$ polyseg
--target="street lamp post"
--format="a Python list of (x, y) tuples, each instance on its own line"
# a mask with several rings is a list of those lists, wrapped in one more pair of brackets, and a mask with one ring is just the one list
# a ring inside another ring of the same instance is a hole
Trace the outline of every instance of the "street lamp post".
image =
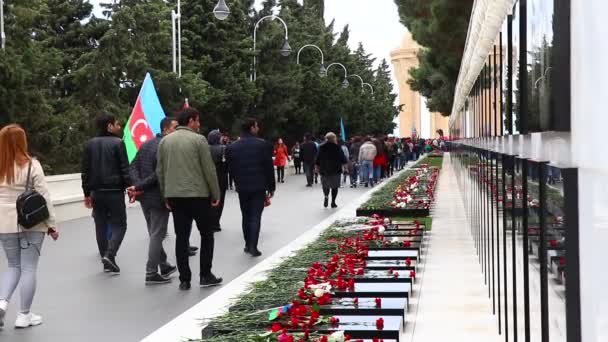
[(324, 55), (322, 50), (317, 46), (313, 44), (307, 44), (300, 48), (297, 55), (297, 64), (299, 65), (300, 54), (305, 48), (310, 47), (316, 48), (320, 53), (321, 55), (321, 64), (319, 74), (320, 77), (326, 77), (327, 75), (327, 71), (324, 65)]
[(253, 36), (254, 40), (253, 45), (253, 71), (251, 79), (253, 81), (257, 81), (257, 74), (256, 65), (257, 61), (256, 57), (257, 31), (261, 22), (265, 20), (273, 20), (277, 19), (282, 23), (285, 29), (285, 40), (283, 46), (280, 51), (282, 56), (287, 57), (291, 52), (291, 48), (288, 41), (288, 29), (287, 25), (283, 19), (277, 16), (273, 15), (269, 15), (262, 18), (257, 22), (254, 28), (254, 32)]
[(177, 12), (173, 9), (171, 13), (172, 23), (172, 40), (173, 62), (173, 72), (177, 74), (180, 79), (182, 74), (181, 59), (181, 1), (179, 0), (177, 2)]
[(342, 87), (344, 88), (348, 88), (349, 84), (348, 79), (348, 73), (346, 68), (343, 64), (339, 63), (331, 63), (326, 69), (328, 75), (331, 67), (336, 65), (342, 67), (344, 70), (344, 79), (342, 83)]
[(363, 92), (364, 90), (364, 83), (365, 83), (362, 78), (359, 75), (355, 74), (351, 74), (353, 75), (349, 75), (349, 77), (356, 77), (360, 80), (361, 84), (361, 88)]
[(172, 49), (173, 73), (177, 74), (177, 65), (176, 46), (176, 19), (177, 15), (174, 9), (171, 11), (172, 27)]
[(0, 0), (0, 45), (2, 50), (6, 49), (5, 48), (5, 44), (6, 36), (4, 29), (4, 1)]
[(371, 91), (371, 94), (373, 97), (374, 93), (374, 89), (372, 85), (368, 83), (363, 83), (364, 86), (368, 86), (369, 87)]

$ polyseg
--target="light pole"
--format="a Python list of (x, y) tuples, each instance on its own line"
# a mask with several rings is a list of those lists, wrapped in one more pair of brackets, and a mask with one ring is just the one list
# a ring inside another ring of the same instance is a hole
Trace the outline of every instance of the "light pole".
[(342, 67), (344, 70), (344, 79), (342, 83), (342, 87), (346, 89), (349, 85), (348, 78), (348, 73), (346, 68), (343, 64), (339, 63), (331, 63), (327, 68), (326, 70), (329, 75), (329, 72), (331, 67), (336, 65)]
[(257, 30), (261, 22), (265, 20), (273, 20), (277, 19), (282, 23), (285, 29), (285, 40), (283, 46), (280, 51), (282, 56), (286, 57), (290, 54), (292, 50), (289, 44), (288, 39), (288, 29), (287, 25), (283, 19), (277, 16), (273, 15), (269, 15), (261, 18), (256, 24), (254, 28), (254, 32), (253, 36), (254, 40), (253, 45), (253, 71), (251, 79), (253, 81), (257, 81), (256, 61), (257, 63), (256, 54), (257, 34)]
[(297, 55), (297, 64), (299, 65), (300, 54), (305, 48), (310, 47), (316, 48), (320, 53), (321, 55), (321, 64), (319, 74), (319, 76), (323, 78), (327, 76), (327, 71), (324, 65), (324, 55), (322, 50), (317, 46), (313, 44), (307, 44), (300, 48)]
[(361, 88), (363, 92), (364, 90), (364, 83), (365, 83), (362, 78), (358, 75), (356, 74), (351, 74), (353, 75), (349, 75), (349, 77), (357, 77), (361, 82)]
[(171, 11), (172, 27), (172, 49), (173, 73), (177, 73), (177, 65), (176, 46), (176, 19), (177, 15), (174, 9)]
[(173, 9), (171, 13), (172, 21), (172, 40), (173, 62), (173, 72), (177, 74), (180, 79), (182, 74), (181, 57), (181, 1), (179, 0), (177, 2), (177, 12)]
[(6, 36), (4, 29), (4, 0), (0, 0), (0, 45), (2, 50), (6, 49), (5, 48), (5, 44)]
[(372, 85), (368, 83), (363, 83), (364, 86), (368, 86), (369, 87), (371, 91), (371, 94), (373, 97), (374, 93), (374, 89)]

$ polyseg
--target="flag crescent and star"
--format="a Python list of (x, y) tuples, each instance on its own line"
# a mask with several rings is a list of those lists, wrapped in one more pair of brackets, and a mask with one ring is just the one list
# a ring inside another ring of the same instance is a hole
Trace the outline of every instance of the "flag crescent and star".
[(166, 116), (161, 105), (152, 80), (151, 75), (147, 73), (141, 88), (134, 107), (127, 123), (124, 129), (124, 140), (127, 151), (129, 162), (132, 162), (141, 146), (147, 141), (153, 139), (156, 135), (160, 133), (160, 122)]

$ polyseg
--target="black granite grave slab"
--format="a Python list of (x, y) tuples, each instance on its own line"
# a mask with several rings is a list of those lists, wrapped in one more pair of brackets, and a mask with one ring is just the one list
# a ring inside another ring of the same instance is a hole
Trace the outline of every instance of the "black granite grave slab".
[[(395, 315), (394, 316), (388, 315), (384, 316), (374, 315), (364, 316), (366, 315), (356, 316), (337, 315), (336, 318), (340, 321), (338, 324), (327, 326), (318, 326), (317, 328), (319, 332), (331, 333), (337, 331), (343, 331), (353, 339), (371, 339), (375, 338), (400, 340), (400, 336), (403, 330), (403, 320), (401, 316)], [(380, 318), (384, 319), (384, 326), (381, 330), (376, 327), (376, 321)]]
[(320, 311), (322, 315), (399, 315), (405, 318), (405, 314), (407, 310), (408, 302), (408, 298), (380, 298), (380, 307), (376, 303), (376, 298), (370, 298), (333, 298), (330, 305), (321, 306), (321, 310)]
[(372, 209), (368, 209), (360, 208), (356, 210), (356, 216), (371, 216), (375, 214), (380, 215), (384, 217), (401, 217), (405, 216), (410, 217), (424, 217), (429, 216), (431, 210), (427, 209), (400, 209), (394, 208)]

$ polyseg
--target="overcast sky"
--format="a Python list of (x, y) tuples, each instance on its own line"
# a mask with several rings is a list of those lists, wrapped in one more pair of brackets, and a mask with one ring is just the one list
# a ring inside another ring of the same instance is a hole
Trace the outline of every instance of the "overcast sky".
[[(379, 63), (385, 57), (392, 69), (392, 65), (390, 59), (390, 52), (399, 46), (399, 44), (406, 30), (404, 26), (399, 22), (398, 10), (393, 0), (325, 0), (325, 17), (326, 23), (330, 23), (334, 18), (336, 22), (335, 29), (339, 33), (344, 26), (348, 24), (350, 28), (350, 45), (353, 50), (357, 48), (359, 42), (362, 42), (367, 52), (373, 54), (377, 59), (376, 63)], [(397, 83), (393, 75), (393, 83), (395, 87), (395, 92), (398, 93)], [(109, 0), (89, 0), (93, 4)], [(261, 4), (263, 0), (256, 0), (256, 4)]]

